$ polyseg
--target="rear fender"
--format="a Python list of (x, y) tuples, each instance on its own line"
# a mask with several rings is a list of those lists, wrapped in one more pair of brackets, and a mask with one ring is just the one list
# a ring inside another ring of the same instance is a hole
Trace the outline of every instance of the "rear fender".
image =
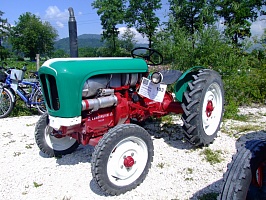
[(188, 84), (190, 82), (194, 79), (193, 78), (192, 76), (197, 73), (198, 69), (202, 69), (205, 67), (199, 66), (194, 66), (183, 73), (181, 77), (176, 81), (174, 88), (175, 99), (180, 102), (183, 102), (183, 96), (185, 91), (187, 90)]

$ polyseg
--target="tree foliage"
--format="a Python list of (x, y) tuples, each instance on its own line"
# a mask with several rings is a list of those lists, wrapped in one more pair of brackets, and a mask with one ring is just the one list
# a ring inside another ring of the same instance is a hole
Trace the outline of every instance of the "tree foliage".
[(54, 51), (53, 50), (52, 57), (55, 58), (63, 58), (70, 57), (70, 55), (66, 53), (63, 49), (58, 49)]
[(204, 29), (207, 26), (212, 26), (216, 20), (215, 9), (216, 3), (215, 5), (215, 0), (169, 0), (170, 6), (170, 13), (174, 19), (179, 25), (181, 27), (186, 29), (190, 35), (193, 35), (196, 31)]
[(117, 49), (117, 43), (119, 31), (118, 30), (117, 25), (123, 23), (125, 10), (125, 0), (96, 0), (90, 5), (92, 5), (94, 9), (98, 9), (97, 13), (100, 17), (103, 30), (103, 39), (105, 40), (112, 41), (111, 52), (115, 52)]
[(95, 57), (99, 56), (97, 54), (97, 48), (87, 47), (82, 47), (84, 48), (79, 48), (79, 57)]
[(42, 22), (39, 17), (28, 12), (19, 16), (19, 22), (15, 22), (15, 26), (11, 30), (11, 34), (10, 41), (12, 45), (13, 49), (17, 50), (19, 52), (23, 52), (25, 56), (30, 57), (31, 61), (35, 59), (36, 54), (50, 54), (54, 48), (54, 42), (57, 36), (57, 31), (51, 26), (49, 22)]
[(217, 4), (218, 8), (217, 13), (220, 17), (224, 19), (225, 31), (224, 31), (226, 36), (230, 37), (234, 45), (235, 44), (239, 44), (239, 40), (243, 40), (246, 37), (250, 37), (251, 35), (251, 31), (250, 31), (252, 23), (250, 22), (253, 22), (257, 19), (258, 15), (262, 10), (263, 12), (263, 5), (265, 6), (266, 5), (266, 1), (264, 0), (233, 0), (235, 1), (229, 0), (219, 0)]
[(0, 47), (2, 43), (1, 43), (3, 39), (5, 39), (9, 34), (10, 29), (10, 25), (7, 20), (7, 19), (2, 18), (2, 17), (4, 14), (4, 12), (0, 11)]
[(131, 28), (127, 28), (123, 34), (122, 33), (121, 40), (121, 47), (125, 49), (125, 50), (129, 52), (133, 49), (136, 44), (136, 40), (134, 39), (136, 34), (131, 30), (129, 29)]
[(4, 14), (4, 12), (0, 11), (0, 56), (1, 60), (2, 60), (8, 56), (9, 54), (9, 52), (2, 46), (2, 42), (8, 37), (10, 30), (10, 25), (7, 20), (7, 19), (2, 18), (2, 17)]
[(126, 22), (130, 28), (131, 27), (134, 26), (138, 32), (147, 37), (149, 41), (149, 47), (151, 48), (152, 41), (156, 31), (156, 29), (159, 25), (160, 21), (155, 12), (158, 10), (160, 10), (162, 5), (160, 0), (129, 0), (129, 5), (126, 12)]

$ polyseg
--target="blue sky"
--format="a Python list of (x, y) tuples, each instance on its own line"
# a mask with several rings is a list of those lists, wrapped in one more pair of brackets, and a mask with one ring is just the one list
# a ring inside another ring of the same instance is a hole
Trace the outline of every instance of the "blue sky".
[[(97, 14), (97, 10), (92, 8), (91, 4), (94, 0), (85, 1), (87, 0), (43, 0), (39, 1), (33, 0), (1, 0), (0, 6), (0, 10), (4, 12), (3, 19), (7, 18), (9, 23), (13, 26), (19, 17), (22, 13), (30, 12), (40, 17), (40, 19), (45, 21), (49, 21), (53, 27), (57, 29), (60, 38), (68, 37), (68, 23), (69, 15), (68, 8), (71, 7), (74, 9), (75, 16), (77, 23), (78, 31), (78, 35), (85, 34), (101, 34), (102, 32), (100, 17)], [(266, 27), (266, 20), (261, 20), (261, 18), (252, 24), (251, 30), (254, 35), (261, 35)], [(162, 0), (163, 8), (157, 12), (157, 16), (162, 20), (160, 21), (166, 21), (165, 17), (168, 12), (168, 0)], [(136, 34), (136, 38), (140, 43), (145, 41), (140, 34)], [(120, 25), (120, 32), (123, 32), (125, 29), (123, 25)], [(264, 19), (266, 18), (264, 15)]]
[[(49, 21), (53, 27), (57, 29), (60, 38), (68, 37), (68, 25), (69, 13), (68, 8), (71, 7), (74, 9), (74, 12), (77, 23), (78, 35), (85, 34), (101, 34), (102, 30), (100, 18), (97, 14), (97, 10), (92, 8), (91, 4), (94, 0), (85, 1), (87, 0), (43, 0), (39, 1), (33, 0), (1, 0), (0, 6), (0, 10), (4, 12), (3, 19), (7, 18), (9, 23), (13, 25), (17, 22), (20, 15), (27, 12), (30, 12), (40, 17), (41, 20)], [(167, 11), (166, 12), (168, 2), (167, 0), (163, 0), (163, 9), (157, 12), (157, 16), (165, 21), (164, 16), (166, 15)], [(138, 33), (136, 36), (137, 41), (143, 40), (142, 36)], [(125, 29), (123, 25), (120, 25), (121, 32)]]

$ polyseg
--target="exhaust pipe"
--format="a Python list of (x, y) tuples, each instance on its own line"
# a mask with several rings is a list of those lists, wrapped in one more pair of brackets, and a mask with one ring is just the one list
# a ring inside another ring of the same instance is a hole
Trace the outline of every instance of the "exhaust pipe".
[(74, 14), (73, 8), (71, 7), (68, 8), (69, 14), (69, 19), (68, 23), (69, 29), (69, 34), (70, 50), (70, 57), (78, 57), (78, 50), (77, 33), (77, 26)]
[(100, 108), (104, 108), (113, 106), (117, 105), (118, 101), (117, 97), (115, 96), (104, 96), (106, 97), (101, 97), (94, 99), (88, 99), (82, 100), (82, 111), (87, 110), (92, 110), (92, 112), (99, 110)]

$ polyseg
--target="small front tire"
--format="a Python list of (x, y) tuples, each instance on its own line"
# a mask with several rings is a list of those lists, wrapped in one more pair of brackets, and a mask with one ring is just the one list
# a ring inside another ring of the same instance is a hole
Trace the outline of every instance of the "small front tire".
[(74, 138), (67, 136), (60, 136), (53, 128), (49, 126), (49, 121), (48, 114), (44, 113), (40, 118), (36, 125), (35, 130), (35, 139), (38, 146), (41, 151), (51, 157), (56, 157), (64, 155), (69, 154), (75, 151), (79, 145), (79, 143)]
[(105, 193), (111, 195), (120, 195), (135, 188), (143, 182), (151, 166), (151, 163), (153, 159), (153, 144), (150, 136), (146, 130), (135, 124), (123, 124), (117, 126), (106, 133), (95, 148), (92, 158), (92, 171), (93, 177), (96, 182)]

